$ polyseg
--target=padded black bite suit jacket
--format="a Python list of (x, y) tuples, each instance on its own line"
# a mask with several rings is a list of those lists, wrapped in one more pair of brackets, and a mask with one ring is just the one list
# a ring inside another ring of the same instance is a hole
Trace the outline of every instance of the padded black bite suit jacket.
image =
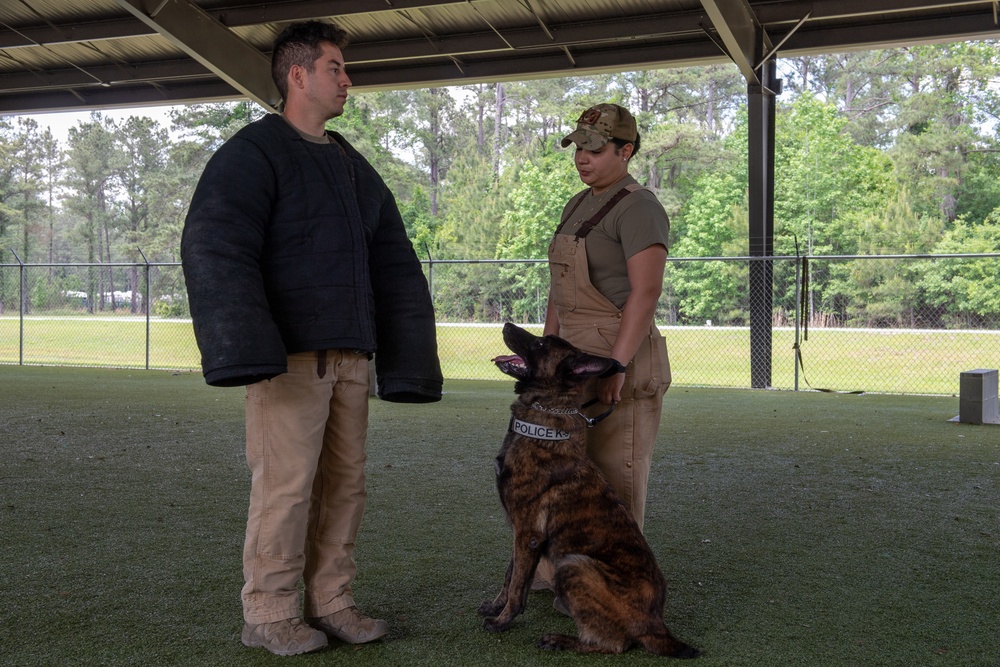
[(379, 395), (386, 400), (421, 402), (440, 400), (442, 380), (437, 351), (433, 308), (424, 275), (404, 228), (394, 197), (373, 167), (342, 136), (334, 135), (340, 145), (308, 142), (279, 115), (269, 115), (246, 126), (223, 145), (208, 162), (194, 193), (182, 234), (181, 255), (192, 317), (206, 383), (217, 386), (244, 385), (285, 373), (288, 353), (339, 348), (375, 353)]

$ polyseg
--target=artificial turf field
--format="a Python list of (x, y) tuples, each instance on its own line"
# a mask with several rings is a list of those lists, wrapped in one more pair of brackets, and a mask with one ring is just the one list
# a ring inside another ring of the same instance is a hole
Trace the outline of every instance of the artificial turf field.
[[(0, 546), (0, 581), (5, 593), (0, 625), (0, 665), (644, 665), (664, 662), (637, 649), (624, 656), (587, 656), (542, 652), (533, 645), (543, 632), (574, 632), (571, 621), (552, 610), (550, 594), (533, 593), (526, 613), (504, 634), (484, 633), (475, 609), (501, 585), (511, 540), (493, 486), (493, 460), (506, 427), (512, 382), (447, 381), (443, 401), (430, 405), (395, 405), (372, 399), (368, 466), (369, 504), (359, 541), (356, 597), (362, 609), (391, 622), (388, 640), (365, 646), (339, 645), (309, 656), (282, 658), (240, 645), (240, 558), (250, 476), (243, 461), (243, 391), (207, 388), (197, 373), (0, 366)], [(673, 387), (668, 393), (650, 484), (645, 532), (671, 587), (665, 618), (674, 633), (706, 653), (695, 664), (707, 666), (1000, 666), (1000, 556), (1000, 427), (950, 423), (959, 410), (956, 397), (836, 394)]]

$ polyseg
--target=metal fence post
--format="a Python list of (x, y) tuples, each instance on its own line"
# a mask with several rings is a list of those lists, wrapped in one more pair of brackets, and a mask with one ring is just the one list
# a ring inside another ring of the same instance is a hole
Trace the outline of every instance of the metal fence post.
[(425, 242), (424, 246), (428, 259), (428, 287), (432, 302), (432, 306), (434, 302), (433, 273), (434, 261), (428, 246)]
[(25, 264), (19, 257), (14, 249), (10, 247), (10, 250), (19, 264), (19, 357), (19, 365), (24, 365), (24, 333), (25, 301)]
[(798, 251), (797, 242), (796, 245), (796, 272), (795, 295), (795, 307), (794, 312), (795, 328), (793, 352), (794, 382), (794, 391), (799, 391), (799, 372), (800, 350), (800, 327), (802, 312), (801, 306), (802, 294), (802, 258)]
[(140, 247), (136, 246), (138, 251), (142, 257), (145, 264), (145, 295), (143, 303), (145, 314), (146, 336), (146, 343), (145, 366), (146, 370), (150, 370), (150, 342), (151, 334), (150, 311), (149, 307), (150, 299), (150, 263)]

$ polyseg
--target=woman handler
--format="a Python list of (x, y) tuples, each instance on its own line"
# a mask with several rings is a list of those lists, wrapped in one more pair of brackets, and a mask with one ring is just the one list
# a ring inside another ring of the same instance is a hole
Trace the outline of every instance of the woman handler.
[(661, 292), (668, 244), (669, 220), (656, 195), (640, 186), (628, 172), (629, 161), (639, 148), (640, 138), (631, 112), (615, 104), (599, 104), (584, 111), (577, 122), (576, 130), (561, 140), (563, 148), (575, 143), (575, 164), (581, 179), (589, 188), (569, 199), (549, 248), (550, 290), (544, 334), (556, 334), (587, 352), (613, 358), (620, 363), (617, 374), (595, 380), (590, 394), (615, 410), (587, 433), (587, 450), (642, 529), (651, 457), (661, 417), (663, 395), (671, 381), (666, 345), (653, 320)]

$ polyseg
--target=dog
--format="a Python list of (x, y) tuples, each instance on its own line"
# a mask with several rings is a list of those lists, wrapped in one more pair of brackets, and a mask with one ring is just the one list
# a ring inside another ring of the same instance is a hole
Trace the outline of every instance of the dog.
[(667, 585), (651, 550), (629, 511), (585, 452), (585, 430), (594, 420), (579, 413), (586, 380), (616, 371), (617, 361), (585, 353), (558, 336), (538, 337), (508, 322), (503, 329), (503, 340), (514, 354), (493, 359), (499, 370), (517, 379), (510, 426), (496, 460), (496, 481), (501, 503), (514, 532), (514, 545), (502, 588), (494, 600), (484, 602), (479, 609), (486, 631), (504, 631), (524, 609), (539, 558), (546, 556), (555, 567), (554, 588), (557, 606), (562, 606), (573, 617), (579, 637), (546, 633), (538, 643), (540, 648), (588, 653), (621, 653), (639, 644), (652, 654), (683, 658), (696, 658), (700, 651), (673, 637), (663, 621)]

